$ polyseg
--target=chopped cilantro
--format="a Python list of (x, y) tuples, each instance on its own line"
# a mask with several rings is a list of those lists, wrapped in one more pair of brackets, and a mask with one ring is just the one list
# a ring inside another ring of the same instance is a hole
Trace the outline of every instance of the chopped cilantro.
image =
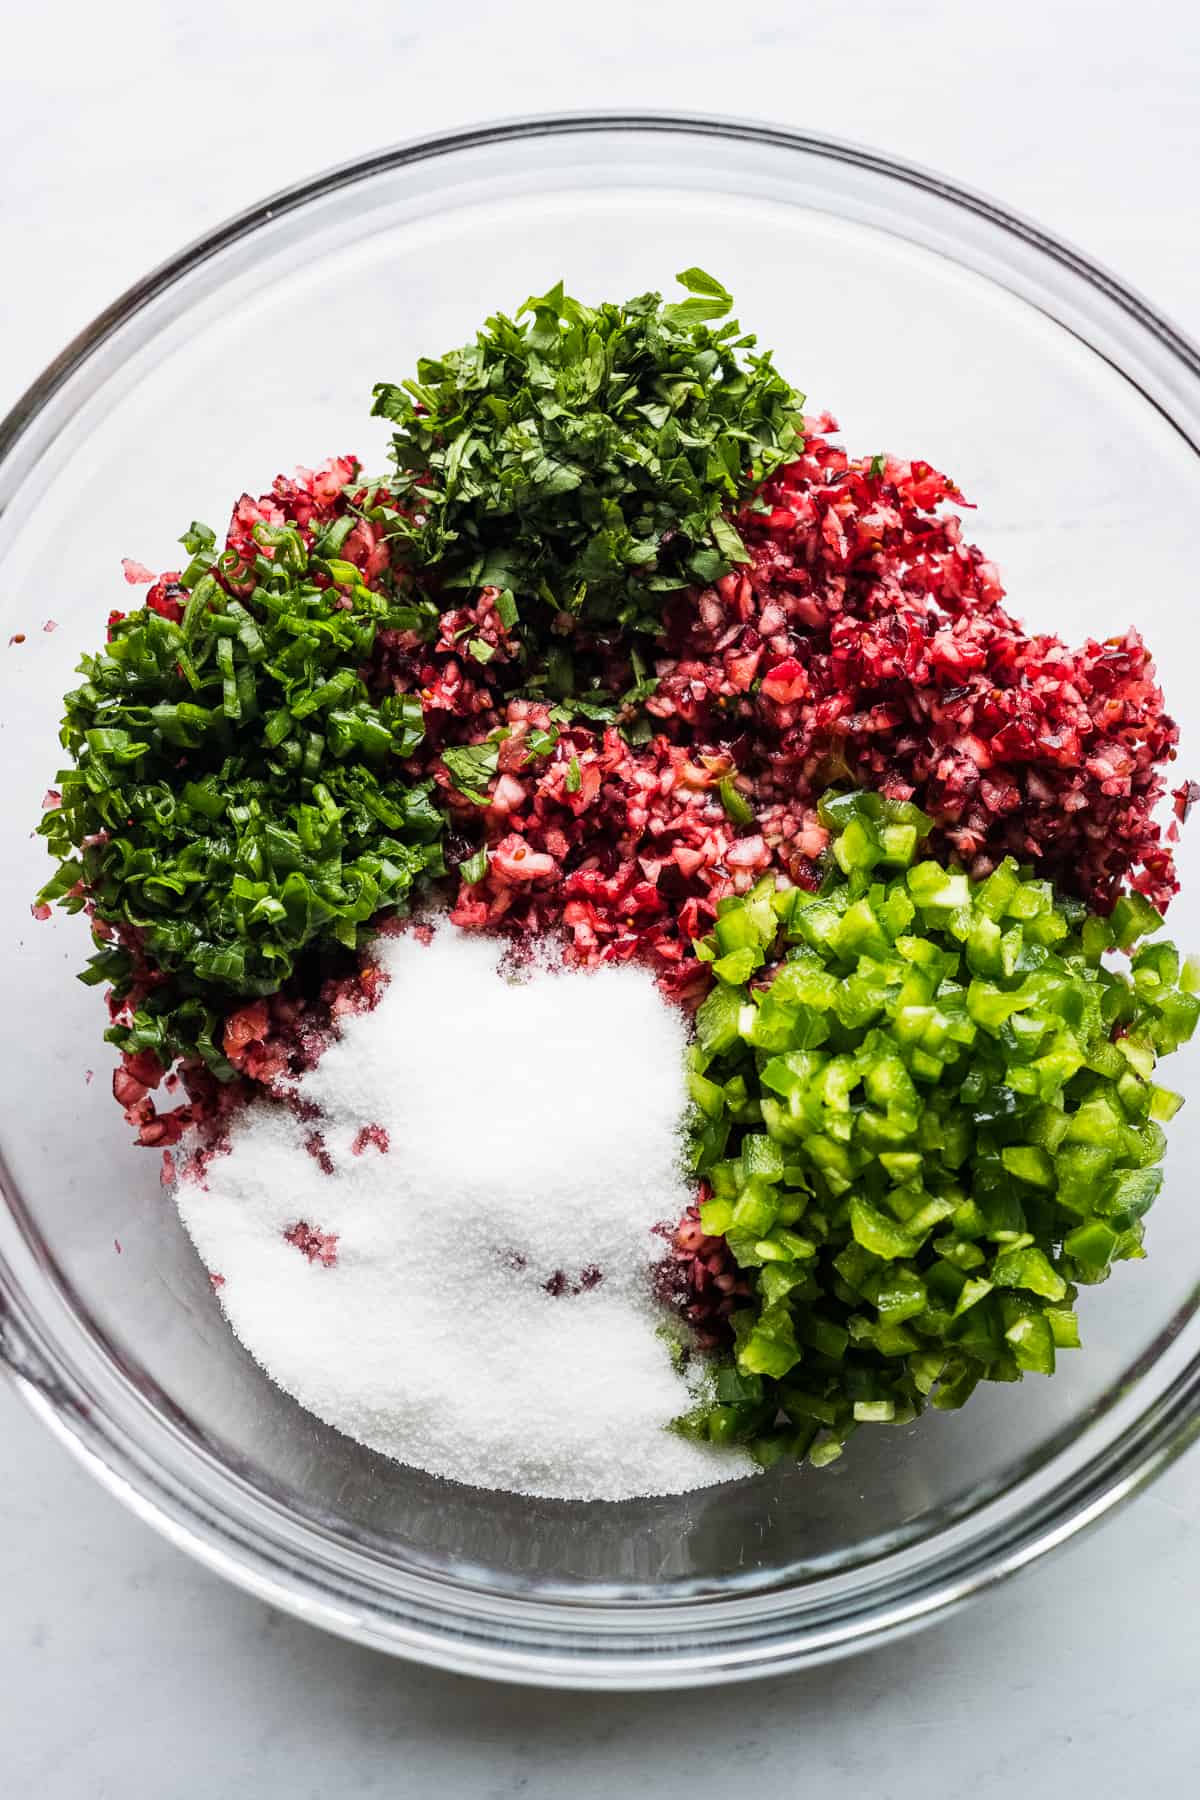
[(490, 739), (484, 743), (444, 749), (442, 758), (458, 792), (478, 805), (488, 805), (487, 785), (498, 768), (498, 742)]
[[(397, 424), (392, 450), (397, 497), (420, 502), (392, 525), (416, 565), (436, 570), (444, 586), (496, 585), (528, 623), (527, 602), (540, 607), (543, 628), (554, 614), (568, 614), (589, 630), (657, 631), (663, 595), (697, 580), (711, 582), (747, 556), (736, 530), (721, 517), (801, 446), (803, 401), (733, 320), (718, 326), (733, 304), (722, 284), (698, 269), (688, 269), (679, 278), (691, 297), (666, 307), (657, 293), (593, 307), (566, 296), (561, 285), (524, 303), (515, 318), (493, 315), (471, 345), (419, 363), (416, 380), (376, 387), (373, 411)], [(562, 697), (574, 690), (566, 665), (556, 690)]]
[[(442, 751), (442, 760), (451, 775), (456, 791), (479, 806), (489, 805), (488, 783), (498, 770), (500, 745), (511, 735), (508, 728), (500, 728), (482, 742), (464, 746), (449, 747)], [(524, 767), (551, 754), (558, 740), (558, 729), (546, 731), (534, 726), (524, 740), (525, 759)]]
[(556, 728), (546, 731), (534, 726), (529, 731), (525, 740), (526, 757), (524, 766), (528, 767), (533, 762), (549, 756), (557, 743), (559, 734)]

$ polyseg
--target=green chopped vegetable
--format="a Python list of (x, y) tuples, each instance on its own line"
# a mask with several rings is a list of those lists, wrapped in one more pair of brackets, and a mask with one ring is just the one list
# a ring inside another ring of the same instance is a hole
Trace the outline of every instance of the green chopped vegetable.
[[(194, 556), (182, 623), (145, 608), (113, 621), (109, 642), (78, 665), (83, 683), (66, 696), (61, 740), (73, 763), (56, 778), (63, 800), (38, 826), (58, 867), (39, 898), (78, 911), (85, 897), (94, 905), (98, 949), (82, 979), (112, 982), (115, 996), (138, 995), (132, 1022), (115, 1024), (107, 1035), (125, 1050), (153, 1049), (165, 1066), (181, 1055), (203, 1057), (219, 1076), (232, 1073), (213, 1043), (233, 999), (274, 993), (295, 971), (302, 954), (355, 947), (361, 930), (380, 913), (404, 908), (415, 881), (441, 872), (443, 818), (430, 782), (412, 782), (400, 767), (424, 736), (417, 696), (371, 697), (360, 676), (380, 626), (433, 627), (437, 609), (366, 589), (356, 565), (329, 558), (332, 531), (317, 538), (310, 553), (295, 529), (259, 524), (251, 594), (236, 599), (213, 577), (213, 533), (195, 524), (183, 540)], [(142, 992), (133, 949), (166, 978)], [(329, 579), (339, 584), (339, 605), (331, 608)]]
[(1170, 944), (1155, 943), (1109, 966), (1103, 954), (1157, 928), (1159, 916), (1136, 896), (1100, 922), (1007, 859), (982, 883), (919, 853), (931, 822), (916, 810), (864, 793), (828, 793), (819, 812), (833, 835), (820, 895), (778, 889), (767, 876), (744, 896), (721, 901), (712, 933), (696, 945), (716, 982), (699, 1009), (690, 1080), (696, 1111), (692, 1164), (712, 1195), (701, 1204), (703, 1231), (724, 1238), (752, 1293), (734, 1315), (730, 1375), (757, 1381), (755, 1404), (689, 1414), (692, 1435), (747, 1442), (762, 1463), (804, 1455), (817, 1467), (834, 1460), (857, 1425), (910, 1421), (928, 1401), (942, 1409), (961, 1407), (979, 1382), (1053, 1373), (1057, 1351), (1078, 1347), (1077, 1287), (1105, 1279), (1115, 1261), (1142, 1255), (1143, 1219), (1161, 1187), (1162, 1128), (1181, 1100), (1153, 1080), (1157, 1062), (1195, 1028), (1194, 977)]
[[(580, 622), (592, 632), (655, 634), (664, 596), (694, 582), (710, 583), (748, 558), (740, 537), (724, 514), (803, 445), (802, 400), (729, 315), (733, 301), (719, 281), (691, 268), (677, 277), (690, 297), (665, 307), (658, 293), (592, 307), (566, 295), (561, 285), (526, 301), (514, 318), (494, 315), (468, 346), (419, 362), (416, 380), (376, 386), (373, 411), (395, 423), (392, 484), (401, 510), (391, 526), (418, 567), (435, 570), (443, 588), (497, 585), (520, 614), (525, 649), (534, 673), (548, 668), (550, 693), (564, 699), (588, 695), (587, 673), (551, 621)], [(614, 696), (600, 689), (589, 704), (611, 708)], [(645, 699), (640, 677), (623, 707)]]
[(483, 880), (487, 873), (489, 865), (487, 849), (482, 847), (459, 865), (458, 872), (462, 880), (469, 885), (474, 885)]
[(718, 784), (720, 797), (727, 817), (735, 824), (741, 827), (749, 826), (755, 818), (754, 810), (747, 799), (739, 792), (731, 778), (724, 778)]
[(488, 803), (488, 783), (498, 769), (499, 742), (488, 742), (461, 747), (451, 747), (444, 750), (442, 759), (458, 790), (467, 798), (482, 806)]

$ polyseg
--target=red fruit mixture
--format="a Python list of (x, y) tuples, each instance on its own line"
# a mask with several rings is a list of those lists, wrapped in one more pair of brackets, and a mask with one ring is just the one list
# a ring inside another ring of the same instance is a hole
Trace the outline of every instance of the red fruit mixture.
[[(838, 778), (918, 802), (938, 822), (932, 850), (952, 853), (979, 877), (1010, 851), (1106, 911), (1127, 882), (1163, 908), (1177, 888), (1171, 852), (1153, 817), (1179, 732), (1164, 710), (1151, 659), (1135, 630), (1073, 651), (1050, 635), (1031, 636), (1004, 609), (996, 569), (963, 540), (959, 517), (938, 508), (961, 497), (953, 484), (923, 463), (853, 461), (821, 435), (762, 491), (766, 512), (745, 510), (736, 521), (752, 560), (711, 589), (689, 592), (668, 605), (658, 692), (645, 704), (661, 735), (634, 750), (617, 733), (567, 732), (551, 762), (521, 773), (518, 744), (506, 744), (486, 821), (492, 860), (486, 882), (462, 890), (454, 916), (461, 925), (540, 925), (563, 918), (582, 961), (650, 954), (674, 991), (692, 991), (704, 978), (688, 955), (688, 939), (705, 929), (720, 897), (746, 888), (770, 866), (795, 883), (815, 885), (825, 837), (813, 808), (823, 788)], [(429, 707), (521, 731), (547, 722), (544, 709), (521, 702), (486, 711), (491, 675), (448, 653), (431, 658)], [(718, 793), (727, 777), (754, 813), (752, 824), (733, 826)], [(489, 629), (488, 594), (473, 612), (452, 617)], [(572, 756), (580, 769), (576, 792), (566, 782)]]
[(333, 1267), (337, 1261), (337, 1251), (338, 1233), (326, 1233), (302, 1220), (283, 1232), (284, 1241), (298, 1248), (311, 1264), (318, 1262), (325, 1267)]

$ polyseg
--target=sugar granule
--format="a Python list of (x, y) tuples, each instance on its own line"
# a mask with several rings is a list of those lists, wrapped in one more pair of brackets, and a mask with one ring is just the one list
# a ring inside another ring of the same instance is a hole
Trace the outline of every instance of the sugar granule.
[[(184, 1179), (176, 1190), (182, 1217), (208, 1267), (222, 1271), (219, 1299), (238, 1337), (278, 1384), (330, 1425), (393, 1459), (476, 1486), (550, 1497), (604, 1499), (684, 1491), (754, 1472), (745, 1452), (692, 1443), (666, 1428), (694, 1399), (687, 1378), (673, 1366), (647, 1276), (662, 1247), (652, 1227), (679, 1217), (690, 1197), (678, 1163), (685, 1105), (684, 1026), (642, 969), (608, 967), (589, 973), (534, 969), (513, 980), (502, 972), (499, 945), (443, 925), (426, 945), (411, 932), (377, 946), (389, 982), (375, 1011), (345, 1020), (340, 1038), (297, 1085), (297, 1097), (320, 1108), (321, 1159), (305, 1143), (311, 1131), (283, 1104), (256, 1102), (232, 1129), (229, 1153), (207, 1161), (203, 1182)], [(297, 1221), (315, 1221), (338, 1245), (334, 1264), (295, 1250)]]

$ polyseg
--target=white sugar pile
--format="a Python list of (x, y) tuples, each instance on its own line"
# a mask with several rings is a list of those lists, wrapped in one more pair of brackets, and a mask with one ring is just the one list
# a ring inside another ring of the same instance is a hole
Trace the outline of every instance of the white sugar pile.
[[(375, 1011), (348, 1019), (341, 1037), (297, 1089), (323, 1116), (306, 1123), (282, 1105), (255, 1104), (232, 1130), (232, 1150), (176, 1189), (182, 1219), (212, 1273), (232, 1329), (275, 1381), (325, 1422), (389, 1457), (475, 1486), (590, 1500), (684, 1491), (753, 1472), (744, 1452), (690, 1443), (665, 1427), (694, 1401), (686, 1379), (674, 1369), (649, 1292), (648, 1270), (663, 1250), (651, 1227), (679, 1216), (690, 1197), (677, 1166), (685, 1098), (682, 1025), (645, 973), (629, 967), (504, 979), (497, 945), (443, 926), (427, 946), (410, 933), (380, 945), (379, 959), (391, 979)], [(320, 1130), (328, 1173), (305, 1140)]]

